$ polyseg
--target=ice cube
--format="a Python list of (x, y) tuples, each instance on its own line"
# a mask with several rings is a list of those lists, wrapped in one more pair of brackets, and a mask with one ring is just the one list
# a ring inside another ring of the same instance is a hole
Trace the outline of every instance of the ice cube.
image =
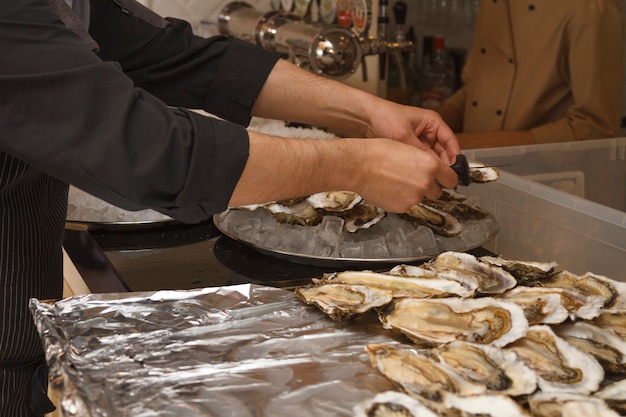
[(402, 228), (397, 228), (386, 233), (386, 237), (387, 245), (389, 252), (390, 256), (396, 258), (407, 258), (412, 256), (413, 248), (411, 244), (407, 240), (406, 234)]
[(344, 241), (340, 247), (340, 254), (342, 258), (363, 259), (363, 242), (354, 242)]
[(465, 244), (465, 247), (468, 249), (474, 248), (479, 246), (484, 242), (487, 235), (485, 230), (482, 225), (482, 221), (468, 221), (463, 224), (463, 229), (460, 235), (459, 235)]
[(439, 253), (440, 248), (431, 229), (425, 226), (419, 226), (413, 231), (407, 234), (407, 244), (411, 247), (413, 256), (417, 257), (435, 255)]
[(373, 239), (364, 242), (363, 249), (363, 257), (367, 259), (386, 259), (390, 257), (389, 251), (385, 237), (383, 236)]

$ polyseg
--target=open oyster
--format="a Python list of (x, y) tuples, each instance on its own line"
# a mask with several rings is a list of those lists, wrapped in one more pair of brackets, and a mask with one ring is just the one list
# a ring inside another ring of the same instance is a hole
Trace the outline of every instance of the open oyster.
[(351, 209), (362, 201), (362, 197), (356, 193), (347, 191), (333, 191), (329, 192), (323, 192), (314, 194), (308, 197), (307, 200), (313, 208), (333, 213), (336, 212), (343, 212)]
[(516, 396), (524, 395), (533, 393), (537, 387), (537, 379), (535, 373), (520, 360), (515, 353), (496, 348), (492, 346), (466, 342), (455, 341), (436, 349), (435, 354), (444, 362), (465, 378), (471, 381), (484, 386), (486, 392)]
[(590, 322), (604, 329), (617, 335), (622, 338), (626, 338), (626, 310), (603, 310), (595, 317)]
[(419, 396), (431, 401), (442, 402), (444, 393), (448, 392), (463, 395), (471, 395), (480, 393), (484, 388), (460, 377), (452, 368), (432, 358), (413, 349), (383, 344), (373, 344), (366, 347), (372, 364), (387, 378), (399, 386), (407, 393), (412, 396)]
[(462, 229), (462, 225), (458, 219), (448, 213), (422, 203), (418, 203), (418, 204), (411, 206), (407, 212), (401, 215), (401, 217), (418, 225), (424, 225), (430, 228), (436, 234), (446, 237), (455, 236), (461, 233)]
[(459, 220), (479, 220), (487, 218), (490, 214), (489, 212), (478, 207), (469, 205), (461, 201), (450, 200), (446, 201), (442, 200), (424, 199), (422, 204), (426, 206), (448, 214)]
[(359, 285), (331, 284), (325, 284), (323, 285), (296, 288), (295, 294), (306, 303), (315, 305), (319, 308), (334, 320), (341, 321), (346, 320), (357, 314), (361, 314), (373, 308), (382, 306), (388, 304), (392, 299), (392, 295), (391, 291)]
[(612, 332), (588, 322), (577, 321), (564, 324), (555, 328), (556, 333), (570, 344), (577, 348), (594, 356), (607, 371), (617, 373), (626, 373), (626, 341)]
[(479, 284), (478, 280), (462, 276), (458, 274), (454, 275), (447, 275), (439, 274), (436, 270), (430, 269), (420, 266), (404, 264), (400, 264), (392, 268), (389, 272), (389, 274), (407, 277), (442, 279), (458, 282), (462, 286), (473, 293), (478, 288)]
[(397, 391), (386, 391), (376, 395), (370, 400), (364, 401), (356, 405), (353, 410), (355, 417), (437, 417), (437, 415), (419, 400), (408, 395)]
[(603, 417), (617, 417), (620, 415), (610, 408), (605, 401), (601, 398), (578, 394), (562, 393), (540, 392), (529, 397), (529, 406), (533, 416), (540, 417), (551, 417), (555, 416), (564, 417), (580, 417), (584, 416)]
[(452, 296), (469, 297), (473, 296), (473, 291), (466, 289), (457, 282), (438, 278), (431, 274), (431, 278), (402, 276), (379, 273), (368, 271), (344, 271), (326, 274), (321, 280), (313, 280), (317, 283), (335, 283), (355, 285), (361, 285), (383, 289), (391, 291), (394, 297), (437, 298)]
[(445, 399), (445, 403), (448, 408), (461, 412), (461, 416), (474, 417), (472, 416), (489, 417), (521, 417), (530, 416), (521, 406), (508, 396), (504, 395), (488, 394), (460, 397), (462, 396), (446, 394)]
[(514, 304), (496, 300), (492, 298), (470, 299), (449, 298), (435, 299), (417, 299), (405, 298), (395, 300), (385, 308), (379, 310), (379, 316), (384, 328), (396, 330), (403, 333), (415, 343), (427, 346), (436, 346), (456, 340), (468, 341), (501, 347), (525, 335), (528, 328), (528, 323), (521, 308)]
[(515, 277), (519, 285), (526, 285), (531, 282), (546, 280), (553, 272), (558, 265), (556, 262), (542, 262), (526, 261), (507, 259), (501, 257), (485, 256), (481, 256), (480, 260), (487, 263), (501, 267)]
[(471, 181), (477, 183), (483, 183), (495, 181), (499, 178), (499, 172), (497, 168), (484, 164), (476, 162), (469, 162), (470, 178)]
[(530, 325), (541, 324), (556, 324), (561, 323), (569, 318), (570, 313), (565, 306), (565, 301), (561, 294), (565, 291), (550, 291), (550, 289), (520, 286), (518, 286), (502, 294), (497, 295), (498, 298), (515, 303), (521, 307)]
[(595, 393), (594, 396), (603, 399), (611, 408), (615, 410), (621, 415), (626, 415), (626, 378), (616, 382), (611, 383)]
[(438, 274), (443, 277), (461, 282), (470, 281), (475, 281), (477, 285), (476, 289), (477, 293), (488, 294), (494, 294), (501, 293), (514, 287), (517, 283), (514, 277), (500, 267), (482, 262), (471, 254), (458, 252), (444, 252), (428, 263), (424, 264), (425, 268), (433, 270)]
[(361, 202), (349, 210), (343, 213), (341, 217), (344, 217), (344, 229), (348, 232), (352, 233), (362, 229), (367, 229), (380, 221), (386, 214), (384, 210), (370, 203), (363, 201)]
[(562, 288), (580, 294), (580, 298), (585, 298), (585, 309), (578, 310), (576, 314), (579, 317), (589, 319), (597, 315), (600, 309), (607, 309), (618, 304), (618, 300), (620, 300), (618, 286), (623, 286), (624, 284), (590, 273), (580, 276), (567, 271), (562, 271), (545, 280), (537, 281), (534, 285), (553, 288)]
[(575, 348), (564, 340), (556, 335), (550, 327), (545, 325), (538, 325), (529, 327), (526, 335), (506, 348), (514, 352), (525, 362), (527, 366), (535, 371), (537, 375), (539, 388), (547, 392), (565, 392), (587, 394), (598, 389), (600, 383), (604, 377), (604, 371), (602, 367), (594, 357)]
[(263, 206), (276, 220), (283, 223), (298, 224), (305, 226), (313, 226), (319, 224), (322, 220), (323, 216), (316, 211), (306, 199), (294, 202), (273, 203)]

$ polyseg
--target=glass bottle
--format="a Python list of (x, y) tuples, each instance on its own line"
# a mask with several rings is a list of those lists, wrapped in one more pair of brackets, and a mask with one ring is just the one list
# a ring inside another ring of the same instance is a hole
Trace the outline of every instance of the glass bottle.
[(445, 37), (436, 35), (433, 39), (433, 46), (432, 57), (429, 63), (423, 61), (423, 66), (420, 80), (421, 94), (421, 107), (431, 109), (437, 108), (453, 93), (455, 86), (455, 73), (447, 58), (445, 50)]
[[(389, 100), (404, 104), (410, 104), (413, 93), (413, 87), (412, 72), (410, 66), (410, 51), (402, 51), (399, 49), (392, 49), (389, 58), (389, 65), (387, 83), (387, 97)], [(406, 39), (405, 28), (406, 16), (408, 7), (406, 2), (402, 0), (397, 0), (394, 4), (393, 9), (396, 25), (396, 30), (394, 39), (398, 44), (403, 43)]]

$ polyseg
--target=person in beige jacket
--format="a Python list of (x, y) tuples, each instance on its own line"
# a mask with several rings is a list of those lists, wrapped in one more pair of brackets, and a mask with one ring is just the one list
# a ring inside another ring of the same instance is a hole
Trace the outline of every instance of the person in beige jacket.
[(624, 70), (624, 18), (618, 0), (482, 0), (477, 19), (473, 45), (463, 72), (463, 86), (436, 110), (456, 133), (462, 148), (479, 148), (614, 137), (618, 134), (622, 108), (622, 85)]

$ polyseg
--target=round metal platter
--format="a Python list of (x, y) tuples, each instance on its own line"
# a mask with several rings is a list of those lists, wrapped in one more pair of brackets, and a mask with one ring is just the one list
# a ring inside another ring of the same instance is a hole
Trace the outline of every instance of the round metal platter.
[(78, 221), (66, 219), (65, 228), (70, 230), (87, 231), (114, 231), (135, 230), (160, 227), (177, 223), (177, 221), (173, 219), (161, 219), (157, 220), (135, 221), (102, 222), (94, 221)]
[[(341, 267), (345, 268), (360, 267), (368, 267), (377, 266), (381, 268), (390, 265), (396, 265), (406, 263), (415, 263), (429, 260), (435, 257), (439, 254), (448, 250), (461, 251), (468, 251), (479, 247), (493, 239), (498, 234), (498, 229), (496, 221), (491, 213), (487, 219), (495, 225), (493, 230), (488, 233), (485, 237), (472, 244), (465, 245), (458, 247), (442, 250), (436, 253), (425, 255), (406, 257), (366, 258), (343, 257), (327, 256), (318, 256), (264, 246), (250, 242), (249, 240), (228, 230), (222, 218), (221, 214), (215, 214), (213, 218), (214, 223), (218, 230), (226, 236), (248, 246), (261, 253), (274, 258), (294, 263), (320, 267)], [(254, 216), (254, 211), (249, 211), (251, 217)], [(276, 226), (279, 227), (278, 221)]]

